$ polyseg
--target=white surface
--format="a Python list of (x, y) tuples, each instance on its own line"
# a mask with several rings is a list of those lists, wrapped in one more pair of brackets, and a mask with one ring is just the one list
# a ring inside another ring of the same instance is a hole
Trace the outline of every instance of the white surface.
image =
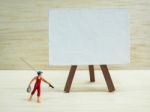
[(67, 8), (69, 9), (50, 9), (49, 12), (49, 61), (50, 65), (74, 65), (74, 64), (78, 65), (101, 64), (122, 64), (129, 63), (130, 61), (130, 49), (128, 21), (128, 10), (126, 9), (71, 9)]
[[(32, 102), (28, 102), (26, 98), (30, 95), (26, 92), (26, 88), (30, 79), (34, 76), (32, 71), (0, 71), (0, 112), (150, 112), (150, 75), (150, 71), (140, 71), (110, 71), (113, 80), (116, 88), (116, 91), (112, 93), (107, 92), (107, 88), (102, 74), (100, 71), (96, 71), (96, 83), (89, 83), (89, 76), (88, 71), (77, 71), (75, 76), (71, 90), (69, 94), (63, 92), (64, 87), (65, 83), (68, 73), (68, 71), (44, 71), (44, 76), (47, 80), (51, 81), (55, 87), (54, 91), (46, 85), (42, 83), (42, 91), (41, 96), (42, 94), (41, 104), (36, 104), (36, 93)], [(33, 89), (33, 84), (32, 87)]]

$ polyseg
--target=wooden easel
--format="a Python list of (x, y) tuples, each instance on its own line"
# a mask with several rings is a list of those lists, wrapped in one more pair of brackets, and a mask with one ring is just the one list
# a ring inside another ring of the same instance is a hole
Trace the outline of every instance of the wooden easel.
[[(114, 91), (115, 89), (114, 85), (111, 78), (109, 71), (107, 67), (107, 65), (100, 65), (100, 67), (104, 76), (106, 84), (107, 84), (108, 90), (110, 92)], [(75, 73), (77, 66), (78, 65), (72, 65), (70, 69), (70, 70), (66, 83), (64, 90), (67, 94), (68, 92), (69, 94), (70, 90), (72, 83)], [(95, 82), (95, 81), (94, 66), (92, 65), (87, 66), (89, 67), (90, 80), (91, 82)]]

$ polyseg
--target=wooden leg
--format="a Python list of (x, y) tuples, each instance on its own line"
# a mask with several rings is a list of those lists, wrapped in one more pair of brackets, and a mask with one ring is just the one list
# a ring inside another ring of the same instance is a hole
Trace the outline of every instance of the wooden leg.
[(92, 65), (87, 66), (89, 67), (90, 80), (91, 82), (95, 82), (95, 77), (94, 70), (94, 66)]
[(109, 92), (111, 92), (115, 90), (114, 85), (112, 81), (111, 77), (108, 70), (107, 65), (100, 65), (102, 71), (107, 85)]
[(74, 76), (77, 66), (78, 65), (72, 65), (70, 69), (70, 70), (66, 83), (64, 90), (64, 91), (68, 93), (70, 90), (71, 86)]

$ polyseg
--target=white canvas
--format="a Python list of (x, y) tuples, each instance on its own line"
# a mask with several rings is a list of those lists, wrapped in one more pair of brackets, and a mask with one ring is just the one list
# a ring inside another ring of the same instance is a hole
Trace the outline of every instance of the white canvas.
[(95, 65), (102, 64), (125, 64), (130, 62), (130, 40), (129, 31), (128, 14), (128, 10), (126, 9), (83, 9), (85, 8), (77, 9), (73, 9), (69, 8), (65, 9), (57, 8), (59, 9), (50, 9), (49, 12), (49, 64), (52, 65), (87, 65), (91, 64)]

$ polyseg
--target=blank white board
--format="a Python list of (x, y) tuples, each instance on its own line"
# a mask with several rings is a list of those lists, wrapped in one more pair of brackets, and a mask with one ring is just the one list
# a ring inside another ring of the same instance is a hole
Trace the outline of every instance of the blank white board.
[(130, 62), (130, 40), (129, 31), (128, 14), (128, 10), (126, 9), (85, 9), (83, 8), (79, 9), (75, 9), (67, 8), (61, 9), (57, 8), (59, 9), (50, 9), (49, 12), (49, 64), (52, 65), (87, 65), (94, 64), (92, 65), (107, 64), (126, 64)]

